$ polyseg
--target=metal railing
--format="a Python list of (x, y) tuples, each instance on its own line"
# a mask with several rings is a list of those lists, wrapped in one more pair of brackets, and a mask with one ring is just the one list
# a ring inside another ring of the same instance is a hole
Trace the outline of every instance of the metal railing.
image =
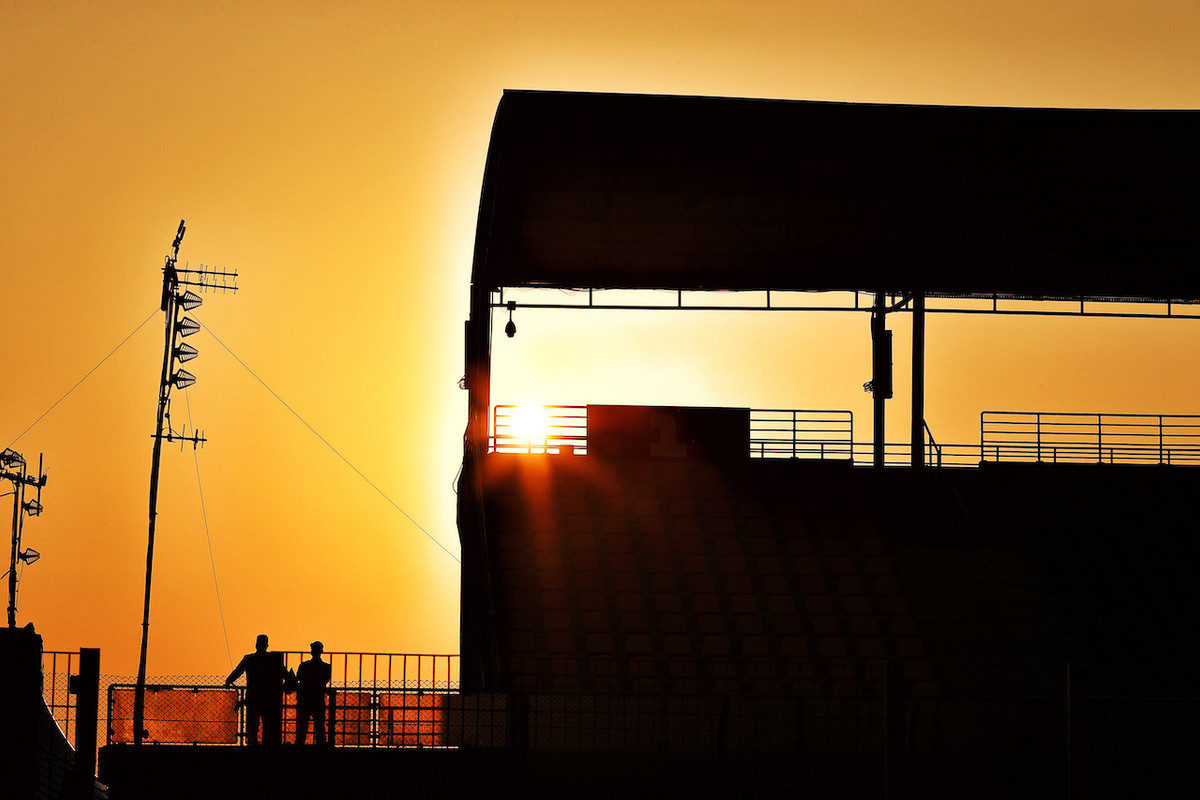
[(853, 413), (847, 410), (817, 410), (751, 409), (750, 414), (750, 456), (756, 458), (825, 459), (851, 460), (853, 456)]
[[(357, 747), (441, 746), (435, 736), (444, 695), (458, 691), (459, 656), (451, 655), (328, 652), (324, 654), (331, 667), (332, 700), (328, 705), (333, 743), (340, 746)], [(147, 683), (144, 718), (147, 742), (170, 744), (229, 745), (246, 742), (245, 687), (226, 687), (222, 676), (192, 677), (186, 681)], [(133, 743), (133, 683), (112, 682), (107, 688), (107, 743)], [(285, 696), (281, 708), (281, 733), (285, 742), (294, 741), (298, 717), (294, 694)], [(294, 670), (309, 653), (300, 651), (280, 651), (285, 668)]]
[[(854, 451), (852, 412), (844, 410), (811, 410), (755, 409), (750, 411), (749, 456), (757, 458), (785, 458), (851, 460)], [(587, 454), (588, 437), (587, 406), (532, 406), (498, 405), (493, 410), (492, 427), (489, 448), (492, 452), (535, 454)]]
[(925, 448), (925, 464), (932, 466), (939, 467), (943, 466), (943, 447), (937, 443), (929, 426), (926, 420), (922, 420), (922, 425), (926, 439)]
[[(808, 691), (765, 694), (712, 693), (542, 692), (488, 693), (372, 691), (337, 690), (338, 701), (331, 707), (330, 744), (335, 747), (388, 749), (477, 748), (594, 753), (635, 752), (711, 754), (736, 753), (820, 757), (881, 755), (887, 738), (887, 705), (883, 694), (836, 694)], [(1035, 759), (1065, 762), (1069, 747), (1069, 704), (1065, 694), (1036, 696), (909, 695), (904, 710), (907, 759), (913, 767), (982, 756), (992, 759)], [(1107, 764), (1184, 768), (1194, 762), (1195, 724), (1200, 698), (1090, 698), (1091, 710), (1078, 733), (1086, 737), (1097, 760), (1092, 764), (1098, 775)], [(234, 704), (242, 690), (200, 686), (153, 687), (147, 697), (149, 743), (234, 746), (244, 741)], [(114, 717), (132, 700), (132, 685), (112, 687), (108, 698)], [(291, 744), (294, 708), (283, 706), (283, 741)], [(212, 694), (226, 695), (222, 704), (185, 702)], [(169, 719), (159, 698), (176, 700)]]
[[(976, 467), (983, 462), (1025, 462), (1191, 465), (1200, 464), (1200, 415), (1065, 413), (985, 411), (980, 414), (980, 444), (939, 443), (925, 423), (924, 464), (933, 467)], [(751, 409), (748, 456), (763, 459), (802, 459), (848, 461), (859, 467), (874, 463), (873, 443), (854, 441), (853, 412), (846, 410)], [(537, 454), (588, 453), (588, 406), (525, 406), (497, 405), (494, 410), (489, 448), (494, 452)], [(890, 467), (911, 464), (911, 443), (888, 443), (884, 447), (884, 464)]]
[[(446, 745), (443, 718), (446, 696), (458, 696), (449, 690), (411, 690), (346, 686), (339, 684), (331, 687), (323, 725), (329, 732), (328, 742), (338, 747), (437, 747)], [(158, 744), (233, 745), (247, 742), (246, 693), (241, 686), (147, 684), (144, 716), (145, 742)], [(134, 684), (113, 684), (108, 688), (109, 744), (133, 742), (132, 713)], [(294, 694), (286, 694), (278, 709), (280, 740), (290, 744), (296, 740), (299, 715)], [(310, 731), (306, 741), (315, 741), (316, 731)]]
[[(926, 466), (938, 468), (977, 468), (979, 464), (979, 446), (975, 444), (947, 443), (937, 443), (936, 450), (927, 441), (923, 449)], [(911, 442), (889, 442), (885, 444), (885, 467), (904, 467), (911, 465)], [(869, 441), (854, 443), (854, 466), (869, 466), (873, 464), (873, 444)]]
[(980, 461), (1013, 462), (1192, 465), (1200, 463), (1200, 415), (1069, 413), (983, 411), (980, 416)]
[(533, 406), (497, 405), (493, 410), (492, 433), (489, 449), (494, 452), (535, 454), (568, 453), (587, 454), (587, 406)]
[(42, 691), (45, 704), (66, 739), (73, 743), (75, 738), (75, 696), (71, 691), (71, 676), (79, 670), (79, 653), (70, 651), (42, 651), (42, 672), (43, 676)]

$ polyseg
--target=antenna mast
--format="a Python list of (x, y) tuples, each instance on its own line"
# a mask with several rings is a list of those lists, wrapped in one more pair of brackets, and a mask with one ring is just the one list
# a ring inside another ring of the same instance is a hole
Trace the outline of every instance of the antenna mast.
[[(46, 485), (46, 476), (43, 470), (42, 456), (39, 456), (39, 466), (36, 474), (29, 474), (25, 457), (11, 449), (5, 449), (0, 455), (0, 480), (9, 481), (13, 488), (11, 493), (13, 497), (12, 537), (10, 569), (7, 573), (9, 598), (7, 613), (8, 628), (16, 628), (18, 561), (30, 564), (40, 558), (40, 553), (32, 548), (21, 550), (21, 544), (24, 516), (39, 516), (43, 508), (40, 501), (41, 489)], [(37, 489), (37, 498), (25, 501), (25, 491), (30, 487)]]
[(147, 734), (144, 725), (144, 703), (153, 558), (158, 493), (160, 460), (163, 441), (191, 442), (196, 449), (206, 441), (202, 433), (175, 433), (170, 420), (170, 396), (172, 388), (185, 389), (195, 383), (196, 377), (186, 370), (175, 367), (198, 356), (198, 351), (190, 345), (178, 342), (200, 330), (200, 324), (180, 313), (191, 311), (201, 305), (202, 299), (188, 287), (193, 287), (202, 292), (209, 289), (236, 292), (237, 273), (211, 270), (201, 266), (200, 270), (177, 269), (178, 250), (186, 230), (185, 221), (181, 220), (169, 255), (165, 258), (161, 305), (165, 320), (165, 338), (163, 360), (158, 396), (156, 429), (152, 437), (154, 441), (150, 476), (149, 519), (141, 645), (133, 713), (134, 745), (140, 745)]

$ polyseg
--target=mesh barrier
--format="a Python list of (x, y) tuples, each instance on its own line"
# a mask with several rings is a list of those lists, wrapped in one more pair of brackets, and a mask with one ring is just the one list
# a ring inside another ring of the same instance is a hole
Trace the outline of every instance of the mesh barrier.
[[(146, 686), (144, 713), (145, 740), (154, 743), (219, 744), (235, 744), (238, 740), (238, 690), (232, 689), (196, 686), (183, 688), (162, 686)], [(134, 743), (133, 714), (135, 691), (133, 687), (112, 686), (109, 695), (109, 741), (113, 743)]]
[(441, 701), (445, 726), (445, 744), (451, 747), (507, 747), (515, 741), (510, 735), (510, 697), (504, 694), (474, 694), (447, 694), (442, 696)]
[(444, 747), (446, 740), (445, 731), (444, 694), (397, 693), (380, 696), (379, 721), (380, 745), (387, 747)]
[[(881, 694), (796, 691), (751, 693), (671, 692), (634, 693), (596, 691), (462, 694), (456, 690), (458, 675), (432, 660), (398, 656), (381, 668), (372, 656), (361, 676), (369, 680), (333, 681), (332, 745), (359, 748), (524, 748), (584, 752), (732, 753), (875, 758), (883, 753), (886, 733), (885, 699)], [(906, 705), (905, 734), (908, 756), (917, 763), (982, 756), (1058, 761), (1067, 758), (1069, 737), (1068, 698), (1063, 694), (1048, 696), (910, 695)], [(1113, 769), (1121, 761), (1167, 765), (1188, 763), (1200, 749), (1200, 698), (1091, 697), (1087, 727), (1088, 747), (1098, 768)], [(246, 741), (241, 687), (224, 687), (222, 676), (173, 676), (147, 687), (145, 710), (147, 741), (165, 744), (234, 745)], [(100, 677), (108, 702), (100, 709), (110, 743), (132, 742), (133, 685), (110, 676)], [(73, 731), (74, 696), (68, 693), (66, 672), (47, 672), (43, 686), (48, 708), (58, 727)], [(295, 740), (297, 718), (294, 694), (286, 694), (282, 708), (283, 741)], [(335, 663), (343, 674), (359, 677), (357, 656)]]
[(335, 727), (334, 744), (340, 746), (368, 746), (372, 744), (372, 719), (373, 713), (371, 692), (338, 691), (336, 696), (334, 709), (335, 717)]

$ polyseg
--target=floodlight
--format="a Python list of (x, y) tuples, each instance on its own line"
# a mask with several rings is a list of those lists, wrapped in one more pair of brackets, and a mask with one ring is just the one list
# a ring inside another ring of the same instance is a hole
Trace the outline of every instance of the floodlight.
[(18, 558), (27, 564), (31, 564), (37, 561), (40, 557), (40, 553), (36, 550), (32, 548), (27, 548), (18, 555)]
[(186, 311), (190, 311), (202, 305), (203, 300), (200, 296), (189, 290), (177, 296), (177, 303)]
[(181, 369), (172, 377), (171, 382), (176, 388), (185, 389), (194, 384), (197, 380), (195, 376), (187, 371)]
[(178, 346), (174, 352), (175, 358), (181, 363), (185, 363), (197, 357), (199, 354), (198, 350), (189, 344), (183, 343)]
[(43, 509), (43, 508), (39, 501), (33, 498), (32, 500), (28, 501), (23, 504), (23, 508), (27, 514), (34, 517), (39, 516)]
[(178, 326), (178, 330), (181, 336), (186, 337), (192, 335), (201, 329), (200, 324), (188, 317), (182, 317), (179, 321)]
[(23, 456), (10, 448), (6, 448), (0, 455), (0, 463), (10, 466), (20, 466), (25, 464)]

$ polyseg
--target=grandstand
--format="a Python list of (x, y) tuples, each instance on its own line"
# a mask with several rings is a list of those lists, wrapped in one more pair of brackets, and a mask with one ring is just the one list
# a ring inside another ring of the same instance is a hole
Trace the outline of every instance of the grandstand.
[[(1081, 728), (1091, 732), (1088, 767), (1071, 766), (1076, 792), (1102, 751), (1134, 773), (1183, 754), (1169, 745), (1148, 752), (1114, 740), (1105, 726), (1123, 713), (1108, 701), (1134, 698), (1147, 730), (1171, 730), (1196, 745), (1189, 718), (1196, 694), (1191, 673), (1200, 659), (1200, 609), (1196, 592), (1199, 419), (1178, 415), (1052, 414), (980, 410), (980, 440), (955, 446), (935, 443), (923, 418), (925, 314), (1000, 311), (1017, 301), (1025, 314), (1053, 301), (1057, 313), (1124, 315), (1195, 316), (1200, 232), (1190, 219), (1200, 204), (1200, 113), (904, 106), (541, 92), (506, 92), (496, 116), (484, 179), (466, 334), (466, 388), (471, 392), (458, 511), (463, 554), (461, 648), (463, 689), (550, 697), (613, 693), (635, 696), (882, 698), (901, 691), (908, 704), (909, 746), (932, 721), (917, 712), (971, 696), (974, 735), (990, 739), (991, 754), (1021, 752), (1035, 736), (1067, 726), (1067, 712), (1007, 721), (995, 710), (1034, 696), (1092, 706)], [(616, 298), (645, 288), (675, 292), (675, 306), (751, 313), (796, 303), (797, 292), (824, 292), (835, 300), (812, 306), (871, 314), (874, 436), (860, 436), (848, 411), (594, 405), (549, 408), (546, 431), (533, 439), (512, 425), (513, 409), (492, 404), (493, 311), (523, 308), (643, 308)], [(887, 443), (883, 421), (892, 392), (890, 314), (912, 315), (911, 440)], [(566, 302), (516, 301), (512, 289), (574, 290)], [(712, 291), (744, 292), (745, 302), (707, 303)]]

